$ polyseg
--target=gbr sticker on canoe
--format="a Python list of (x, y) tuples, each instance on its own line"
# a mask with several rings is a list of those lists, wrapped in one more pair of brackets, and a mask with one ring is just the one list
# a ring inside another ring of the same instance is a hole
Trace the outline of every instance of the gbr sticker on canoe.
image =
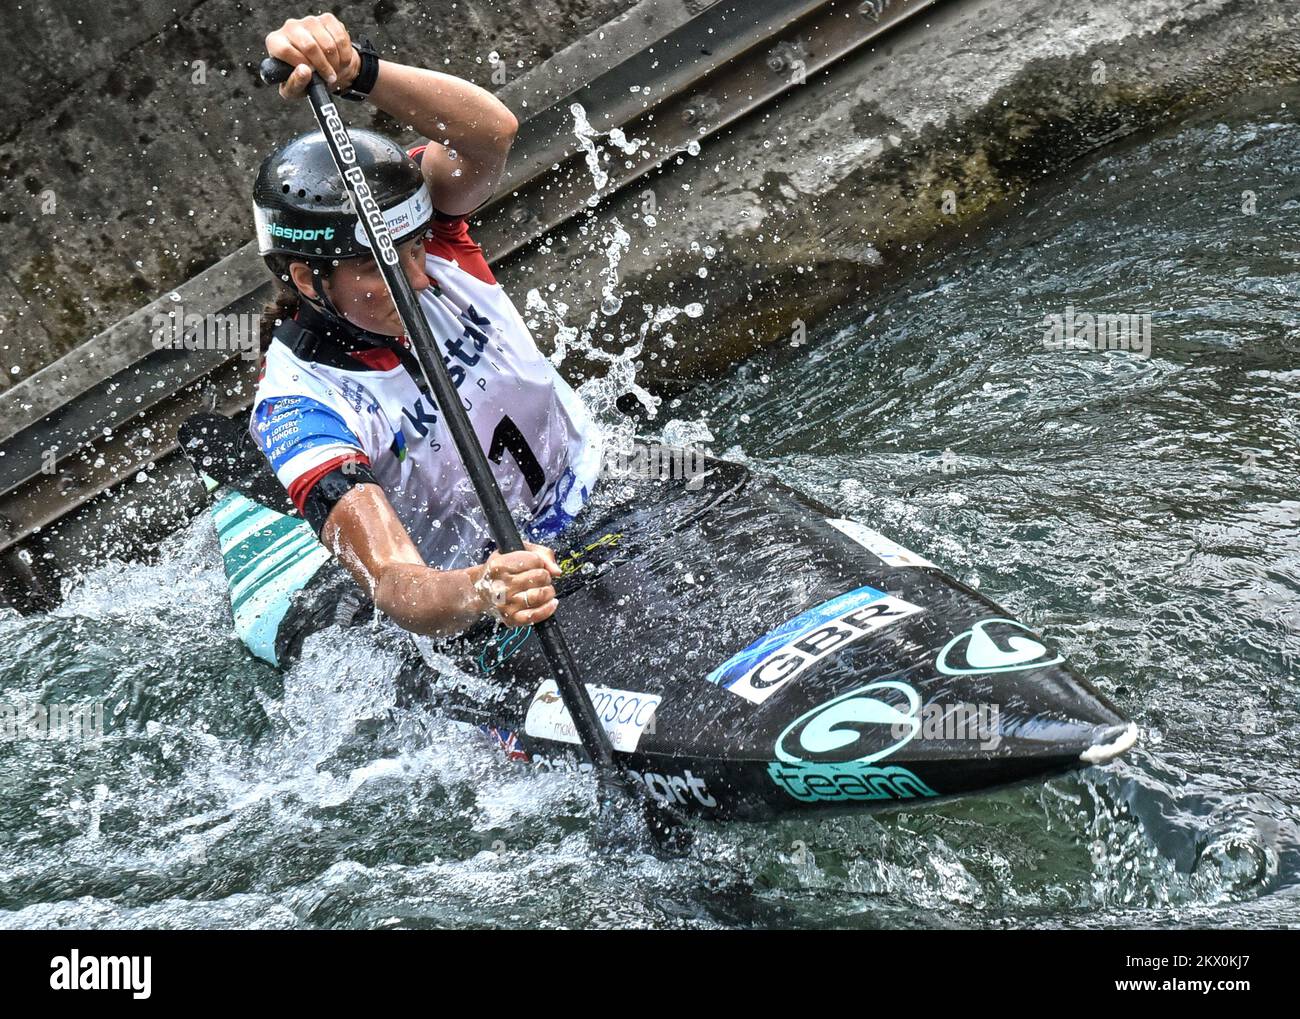
[[(586, 684), (596, 715), (609, 737), (614, 750), (626, 752), (635, 751), (643, 733), (648, 730), (653, 732), (655, 713), (662, 700), (660, 696)], [(562, 700), (554, 680), (547, 680), (539, 687), (528, 708), (524, 728), (526, 734), (535, 738), (577, 745), (581, 743), (570, 715)]]
[(922, 611), (920, 607), (870, 587), (865, 586), (829, 600), (798, 615), (749, 645), (713, 670), (706, 679), (754, 703), (762, 703), (789, 682), (825, 656), (915, 613)]

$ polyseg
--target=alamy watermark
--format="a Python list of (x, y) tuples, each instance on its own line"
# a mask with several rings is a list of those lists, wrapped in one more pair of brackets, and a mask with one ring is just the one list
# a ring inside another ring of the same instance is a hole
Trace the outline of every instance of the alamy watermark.
[(917, 716), (906, 721), (895, 722), (891, 727), (891, 735), (896, 741), (911, 738), (923, 740), (977, 741), (981, 750), (995, 750), (1001, 743), (1000, 712), (998, 704), (980, 704), (960, 703), (950, 704), (932, 703), (924, 706)]
[(67, 954), (51, 958), (49, 985), (52, 990), (86, 990), (129, 991), (134, 999), (141, 1000), (151, 997), (152, 956), (107, 956), (83, 955), (75, 948)]
[(1070, 349), (1095, 351), (1114, 350), (1127, 350), (1149, 358), (1151, 353), (1151, 317), (1149, 313), (1133, 314), (1095, 314), (1087, 312), (1077, 312), (1073, 306), (1067, 306), (1064, 315), (1052, 313), (1045, 315), (1041, 324), (1044, 328), (1043, 345), (1046, 350)]
[(227, 352), (238, 351), (245, 360), (255, 361), (260, 355), (260, 316), (252, 313), (186, 313), (179, 307), (164, 313), (158, 312), (153, 315), (151, 333), (153, 348), (158, 349), (212, 350)]
[(632, 477), (654, 480), (685, 480), (688, 490), (696, 490), (703, 486), (705, 474), (707, 470), (705, 453), (690, 447), (678, 447), (641, 443), (634, 443), (630, 448), (606, 449), (604, 470), (613, 476)]
[(28, 739), (72, 742), (97, 740), (104, 735), (104, 703), (100, 702), (78, 705), (55, 703), (51, 704), (0, 702), (0, 742)]

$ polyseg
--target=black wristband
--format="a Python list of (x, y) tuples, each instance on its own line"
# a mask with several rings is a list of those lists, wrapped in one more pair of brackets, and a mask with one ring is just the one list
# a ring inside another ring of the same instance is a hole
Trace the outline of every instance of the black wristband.
[(360, 37), (353, 42), (353, 48), (360, 56), (360, 69), (347, 90), (338, 93), (340, 98), (358, 102), (366, 100), (376, 81), (379, 69), (379, 55), (368, 38)]
[(348, 472), (336, 467), (321, 478), (313, 485), (304, 502), (303, 515), (318, 536), (334, 506), (352, 488), (361, 484), (377, 484), (368, 465), (361, 463), (354, 463)]

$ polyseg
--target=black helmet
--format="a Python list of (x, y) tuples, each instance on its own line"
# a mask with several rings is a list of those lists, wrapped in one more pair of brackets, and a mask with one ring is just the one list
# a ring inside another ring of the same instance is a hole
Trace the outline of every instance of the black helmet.
[[(254, 212), (259, 249), (263, 256), (279, 254), (314, 259), (342, 259), (371, 255), (371, 251), (323, 136), (319, 131), (299, 136), (274, 151), (261, 164), (253, 190)], [(433, 214), (432, 201), (419, 166), (396, 142), (368, 130), (352, 129), (349, 135), (367, 182), (387, 222), (395, 244), (399, 244), (425, 230)]]

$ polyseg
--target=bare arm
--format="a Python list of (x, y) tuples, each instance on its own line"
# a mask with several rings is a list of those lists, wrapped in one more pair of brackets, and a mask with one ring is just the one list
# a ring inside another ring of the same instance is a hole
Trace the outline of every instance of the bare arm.
[[(421, 165), (436, 208), (452, 216), (468, 213), (490, 197), (501, 175), (519, 123), (509, 109), (485, 89), (446, 73), (380, 60), (378, 77), (370, 93), (370, 101), (400, 121), (410, 125), (430, 140)], [(295, 99), (303, 96), (314, 68), (335, 91), (348, 87), (360, 69), (360, 59), (343, 24), (331, 13), (291, 20), (266, 37), (267, 53), (296, 66), (294, 74), (280, 89), (282, 96)]]
[(494, 553), (486, 564), (457, 570), (436, 570), (425, 565), (415, 545), (379, 485), (363, 484), (351, 488), (334, 506), (322, 527), (321, 540), (339, 559), (360, 586), (371, 594), (377, 608), (410, 632), (432, 635), (447, 635), (463, 631), (485, 613), (494, 609), (509, 626), (529, 626), (551, 616), (558, 606), (551, 580), (561, 572), (550, 550), (530, 543), (527, 551), (505, 554)]
[(349, 490), (332, 509), (322, 529), (321, 539), (362, 587), (370, 593), (377, 607), (404, 628), (419, 633), (434, 635), (450, 634), (465, 629), (490, 608), (481, 591), (473, 587), (483, 568), (445, 571), (429, 569), (379, 486), (364, 483)]
[(491, 197), (504, 168), (518, 125), (512, 113), (489, 92), (460, 78), (438, 72), (382, 61), (371, 99), (377, 106), (420, 131), (430, 142), (424, 152), (421, 166), (436, 208), (450, 215), (464, 215)]

